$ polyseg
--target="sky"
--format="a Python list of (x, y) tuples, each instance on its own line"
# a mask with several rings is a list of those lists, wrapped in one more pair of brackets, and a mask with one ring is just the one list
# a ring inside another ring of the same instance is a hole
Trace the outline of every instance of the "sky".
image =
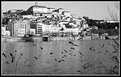
[(2, 5), (1, 10), (4, 12), (8, 10), (15, 9), (20, 9), (27, 10), (30, 6), (35, 5), (35, 2), (39, 3), (38, 4), (38, 5), (43, 6), (54, 8), (62, 8), (67, 11), (71, 12), (71, 13), (76, 15), (77, 16), (81, 17), (86, 16), (92, 19), (105, 19), (103, 20), (107, 19), (111, 20), (107, 6), (109, 7), (111, 12), (112, 12), (112, 11), (118, 15), (120, 14), (120, 10), (119, 10), (116, 8), (114, 2), (115, 4), (115, 1), (2, 1), (1, 4)]

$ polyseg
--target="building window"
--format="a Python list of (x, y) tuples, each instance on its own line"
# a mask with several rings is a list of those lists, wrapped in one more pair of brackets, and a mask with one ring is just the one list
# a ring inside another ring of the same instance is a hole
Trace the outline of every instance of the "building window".
[(20, 28), (24, 28), (24, 24), (22, 24), (21, 23)]
[(31, 23), (30, 26), (31, 29), (36, 29), (36, 24), (35, 23)]

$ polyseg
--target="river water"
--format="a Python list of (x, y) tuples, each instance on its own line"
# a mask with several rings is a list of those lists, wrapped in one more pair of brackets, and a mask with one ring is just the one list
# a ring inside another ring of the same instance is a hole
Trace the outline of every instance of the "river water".
[(35, 41), (34, 43), (32, 42), (2, 42), (1, 45), (1, 71), (3, 75), (20, 75), (24, 74), (28, 75), (32, 74), (37, 75), (48, 75), (52, 74), (67, 75), (89, 75), (93, 74), (98, 75), (118, 75), (119, 73), (119, 60), (118, 62), (119, 56), (119, 47), (111, 40), (97, 40), (73, 41), (68, 40), (64, 41), (53, 41), (45, 42)]

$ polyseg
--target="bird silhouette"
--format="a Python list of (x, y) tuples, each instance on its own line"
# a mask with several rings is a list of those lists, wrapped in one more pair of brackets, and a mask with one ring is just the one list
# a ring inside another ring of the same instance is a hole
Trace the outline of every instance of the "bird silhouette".
[(80, 55), (84, 56), (84, 54), (83, 54), (80, 52), (79, 51)]
[(63, 55), (62, 58), (67, 57), (67, 55)]
[(19, 55), (23, 56), (23, 52)]
[(77, 72), (81, 72), (79, 69)]
[(67, 43), (74, 44), (72, 43), (74, 42), (70, 41)]
[(118, 66), (114, 66), (113, 69), (114, 70), (116, 68), (120, 68)]
[(63, 54), (63, 52), (60, 53)]
[(104, 43), (101, 47), (102, 49), (104, 47)]
[(92, 50), (95, 52), (95, 49)]
[(58, 61), (58, 63), (63, 62), (61, 61), (65, 62), (65, 60), (61, 59), (63, 60)]
[(1, 54), (6, 58), (8, 57), (4, 54), (6, 53)]
[(67, 57), (67, 55), (64, 55), (64, 57)]
[(93, 50), (91, 49), (95, 47), (91, 47), (88, 49)]
[(75, 40), (75, 37), (72, 33), (72, 36)]
[(113, 59), (117, 62), (119, 62), (118, 58), (116, 57), (118, 56), (113, 56), (112, 59)]
[(61, 57), (64, 58), (64, 56)]
[(115, 42), (115, 45), (116, 43), (118, 47), (119, 45), (119, 44), (115, 39), (111, 39)]
[(12, 57), (14, 57), (11, 52), (10, 55)]
[(67, 50), (63, 50), (67, 53), (69, 52)]
[(39, 59), (38, 57), (34, 56), (34, 57), (36, 60)]
[(50, 54), (53, 54), (51, 51)]
[(5, 63), (8, 64), (10, 63), (6, 61)]
[(79, 46), (75, 44), (71, 41), (67, 42), (71, 44), (74, 46)]
[(35, 43), (32, 44), (35, 46)]
[(76, 49), (72, 47), (69, 49), (71, 49), (75, 50)]
[(33, 65), (27, 65), (27, 67), (31, 67)]
[(41, 50), (44, 50), (42, 49), (44, 48), (40, 47)]
[(94, 47), (92, 47), (88, 48), (92, 51), (95, 51)]
[(74, 46), (79, 46), (75, 44), (74, 44)]
[(12, 64), (15, 59), (15, 57), (13, 57), (11, 63), (12, 61)]
[(17, 52), (17, 50), (14, 51)]
[(86, 69), (90, 66), (88, 64), (84, 64), (84, 67), (82, 68)]
[(16, 59), (15, 58), (12, 54), (11, 52), (10, 55), (12, 59), (13, 60), (10, 62), (14, 63), (12, 62)]
[(111, 53), (115, 53), (119, 50), (117, 48), (116, 50)]

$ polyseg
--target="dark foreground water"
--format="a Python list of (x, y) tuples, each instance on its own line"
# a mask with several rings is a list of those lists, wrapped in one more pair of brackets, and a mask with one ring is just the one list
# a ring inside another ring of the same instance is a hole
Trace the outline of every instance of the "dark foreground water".
[[(69, 39), (68, 41), (58, 41), (42, 42), (36, 41), (35, 43), (27, 42), (2, 42), (1, 45), (1, 73), (4, 75), (12, 74), (13, 75), (17, 74), (21, 75), (24, 74), (28, 75), (32, 74), (37, 75), (46, 75), (50, 74), (69, 75), (118, 75), (119, 73), (119, 46), (112, 40), (97, 40), (75, 41), (71, 41), (74, 43), (69, 43)], [(120, 40), (116, 40), (117, 42)]]

